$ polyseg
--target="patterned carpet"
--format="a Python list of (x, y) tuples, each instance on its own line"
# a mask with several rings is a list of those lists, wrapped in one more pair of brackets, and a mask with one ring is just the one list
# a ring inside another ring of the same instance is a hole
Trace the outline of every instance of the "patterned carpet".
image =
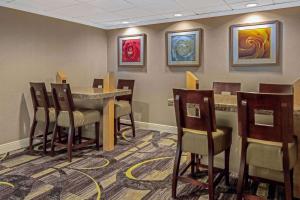
[[(25, 150), (21, 150), (0, 156), (0, 199), (7, 199), (11, 200), (22, 199), (53, 199), (68, 199), (72, 200), (87, 199), (114, 199), (119, 200), (157, 199), (161, 200), (166, 199), (171, 199), (171, 176), (173, 165), (176, 143), (176, 134), (139, 129), (136, 134), (136, 138), (132, 139), (130, 131), (125, 131), (119, 139), (118, 144), (113, 152), (109, 152), (97, 151), (92, 148), (75, 151), (72, 164), (66, 161), (66, 152), (64, 151), (53, 157), (42, 155), (38, 147), (33, 154)], [(178, 188), (178, 195), (179, 199), (208, 199), (207, 190), (198, 188), (187, 184), (179, 183)], [(274, 187), (264, 184), (253, 184), (251, 192), (272, 199), (282, 199), (282, 187)], [(231, 187), (225, 187), (223, 179), (216, 189), (217, 199), (235, 199), (235, 193), (236, 178), (231, 178)], [(204, 181), (208, 178), (203, 174), (198, 177)], [(186, 155), (182, 157), (182, 165), (186, 165), (185, 161)]]

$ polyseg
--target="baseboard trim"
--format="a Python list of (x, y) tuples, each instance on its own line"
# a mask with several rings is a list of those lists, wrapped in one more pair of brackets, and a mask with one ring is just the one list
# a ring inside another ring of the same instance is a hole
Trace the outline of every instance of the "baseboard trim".
[[(164, 132), (177, 133), (177, 127), (173, 126), (160, 124), (144, 122), (139, 121), (135, 121), (135, 124), (137, 128), (139, 128), (151, 130), (158, 130), (156, 131)], [(130, 120), (125, 119), (121, 119), (121, 122), (124, 123), (130, 123)]]
[(0, 154), (5, 154), (5, 153), (17, 150), (28, 147), (29, 145), (29, 138), (24, 138), (26, 139), (23, 139), (7, 143), (3, 144), (0, 145)]

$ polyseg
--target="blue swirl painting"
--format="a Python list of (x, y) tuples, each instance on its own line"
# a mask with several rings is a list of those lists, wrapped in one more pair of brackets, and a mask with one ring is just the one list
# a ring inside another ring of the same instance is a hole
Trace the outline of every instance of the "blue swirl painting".
[(188, 35), (175, 35), (171, 36), (171, 60), (174, 61), (195, 61), (196, 59), (196, 35), (194, 34), (190, 34)]

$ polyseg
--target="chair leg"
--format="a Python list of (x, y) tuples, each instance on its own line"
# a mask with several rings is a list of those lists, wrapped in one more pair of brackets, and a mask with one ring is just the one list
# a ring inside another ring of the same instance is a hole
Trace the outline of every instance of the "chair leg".
[(291, 195), (293, 199), (294, 196), (294, 171), (292, 168), (290, 171), (291, 186)]
[(118, 144), (117, 143), (117, 139), (118, 129), (118, 120), (116, 119), (114, 119), (114, 145)]
[(121, 125), (120, 122), (120, 118), (117, 118), (117, 124), (116, 122), (117, 126), (117, 131), (120, 132), (121, 128), (120, 130)]
[(290, 174), (291, 176), (289, 169), (284, 169), (284, 178), (285, 194), (285, 200), (292, 200), (292, 187), (291, 178)]
[(68, 155), (68, 161), (71, 162), (72, 162), (72, 153), (73, 141), (75, 129), (72, 127), (69, 128), (68, 139), (68, 149), (67, 147)]
[(52, 137), (51, 144), (51, 156), (54, 156), (54, 152), (55, 144), (54, 144), (58, 133), (60, 129), (57, 125), (56, 122), (55, 124)]
[(131, 111), (130, 115), (131, 125), (132, 129), (133, 137), (135, 137), (135, 125), (133, 113)]
[(228, 187), (229, 185), (229, 168), (230, 152), (230, 146), (229, 148), (225, 150), (225, 164), (224, 162), (225, 166), (224, 168), (225, 172), (225, 182)]
[(212, 153), (209, 153), (208, 158), (208, 188), (209, 196), (209, 200), (214, 200), (214, 171), (213, 173), (214, 169), (214, 157)]
[(181, 154), (182, 154), (180, 146), (178, 145), (177, 147), (175, 160), (174, 163), (173, 173), (172, 186), (172, 198), (176, 198), (177, 189), (178, 177), (180, 164)]
[(244, 183), (246, 182), (244, 182), (246, 167), (246, 160), (245, 158), (241, 160), (240, 167), (238, 182), (237, 187), (237, 200), (242, 200)]
[(100, 124), (101, 123), (97, 122), (95, 124), (95, 138), (96, 142), (95, 140), (96, 144), (96, 148), (99, 152), (100, 147), (99, 142), (100, 137), (100, 133), (99, 128)]
[(196, 155), (193, 153), (191, 153), (191, 175), (194, 176), (195, 174), (195, 168), (196, 162), (195, 164)]
[(78, 127), (78, 136), (79, 144), (83, 143), (82, 142), (82, 127)]
[(29, 150), (32, 151), (33, 149), (33, 140), (36, 127), (37, 123), (37, 121), (35, 120), (33, 120), (31, 127), (29, 141)]
[(44, 131), (43, 136), (43, 153), (46, 154), (47, 150), (47, 136), (49, 129), (48, 131), (49, 127), (49, 122), (46, 122)]

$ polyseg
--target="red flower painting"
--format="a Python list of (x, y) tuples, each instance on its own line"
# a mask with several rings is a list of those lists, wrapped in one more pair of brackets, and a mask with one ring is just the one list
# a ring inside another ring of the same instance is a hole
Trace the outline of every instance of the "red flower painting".
[(123, 40), (122, 43), (122, 62), (140, 62), (141, 60), (141, 40), (139, 39), (129, 39), (127, 40)]

